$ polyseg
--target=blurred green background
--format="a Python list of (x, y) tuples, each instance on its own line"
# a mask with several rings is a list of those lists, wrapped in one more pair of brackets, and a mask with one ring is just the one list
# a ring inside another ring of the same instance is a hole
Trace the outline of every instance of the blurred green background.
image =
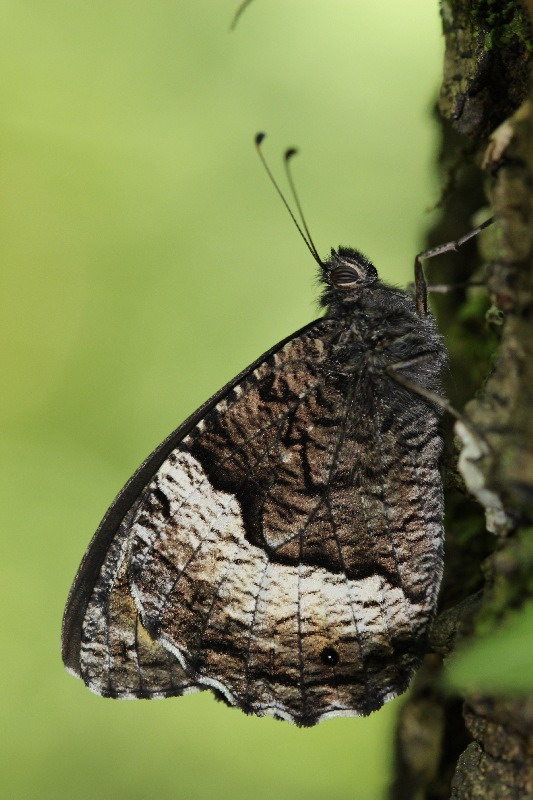
[(315, 266), (261, 168), (252, 144), (256, 130), (269, 131), (264, 153), (281, 176), (281, 153), (288, 144), (301, 147), (294, 169), (316, 244), (323, 254), (340, 243), (359, 247), (373, 259), (386, 279), (405, 285), (428, 218), (423, 211), (438, 195), (432, 167), (436, 142), (430, 111), (438, 84), (442, 52), (437, 3), (426, 0), (254, 0), (234, 33), (227, 31), (237, 0), (125, 0), (2, 1), (0, 7), (2, 209), (0, 223), (3, 366), (2, 418), (4, 543), (0, 579), (3, 598), (2, 760), (5, 797), (38, 799), (263, 798), (376, 800), (382, 797), (390, 775), (396, 701), (367, 719), (337, 719), (303, 731), (269, 719), (249, 718), (216, 702), (209, 693), (155, 702), (115, 702), (98, 698), (63, 670), (59, 654), (60, 621), (68, 589), (88, 541), (113, 496), (148, 452), (191, 411), (262, 351), (316, 315)]

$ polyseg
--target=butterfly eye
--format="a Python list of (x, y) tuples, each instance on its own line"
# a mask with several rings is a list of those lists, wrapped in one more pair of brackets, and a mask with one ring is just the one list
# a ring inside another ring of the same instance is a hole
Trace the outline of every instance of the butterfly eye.
[(354, 268), (344, 265), (333, 268), (329, 276), (332, 283), (336, 286), (347, 288), (355, 284), (359, 281), (360, 275)]

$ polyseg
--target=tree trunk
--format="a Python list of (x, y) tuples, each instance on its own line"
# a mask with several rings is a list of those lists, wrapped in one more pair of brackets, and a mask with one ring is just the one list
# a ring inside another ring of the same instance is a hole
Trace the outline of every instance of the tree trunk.
[[(531, 633), (508, 653), (497, 636), (511, 618), (520, 626), (533, 590), (533, 96), (531, 78), (533, 47), (529, 15), (533, 13), (533, 0), (441, 0), (441, 11), (446, 47), (443, 81), (438, 107), (442, 136), (440, 163), (446, 185), (440, 222), (429, 235), (429, 246), (458, 238), (477, 222), (476, 213), (485, 207), (485, 217), (495, 214), (497, 223), (458, 252), (427, 263), (428, 283), (450, 284), (483, 278), (477, 250), (486, 262), (483, 287), (435, 295), (434, 308), (450, 348), (450, 383), (447, 396), (471, 419), (477, 433), (458, 424), (449, 436), (446, 472), (446, 567), (438, 617), (430, 640), (430, 652), (400, 715), (396, 737), (396, 776), (390, 795), (395, 800), (533, 798), (533, 693), (527, 691), (527, 681), (533, 684), (533, 662), (518, 682), (512, 683), (513, 659), (532, 652)], [(487, 648), (486, 670), (502, 674), (486, 678), (468, 659), (480, 642)], [(462, 652), (466, 671), (466, 679), (456, 677)], [(450, 689), (450, 674), (456, 688)]]

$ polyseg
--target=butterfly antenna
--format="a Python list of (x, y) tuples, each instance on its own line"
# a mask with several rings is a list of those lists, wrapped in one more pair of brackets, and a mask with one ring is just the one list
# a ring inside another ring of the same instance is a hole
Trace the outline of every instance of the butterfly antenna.
[[(308, 240), (277, 183), (267, 163), (262, 151), (261, 146), (266, 134), (264, 133), (258, 133), (255, 138), (256, 149), (266, 171), (273, 185), (290, 215), (295, 225), (311, 254), (318, 264), (322, 266), (322, 262), (312, 241), (302, 215), (303, 224), (309, 238)], [(300, 216), (302, 212), (296, 199)], [(292, 190), (294, 195), (294, 188)]]
[(284, 155), (284, 161), (285, 169), (290, 188), (299, 213), (302, 224), (306, 234), (307, 234), (307, 240), (316, 260), (321, 263), (319, 255), (308, 227), (296, 189), (290, 164), (291, 159), (299, 152), (296, 148), (288, 148)]

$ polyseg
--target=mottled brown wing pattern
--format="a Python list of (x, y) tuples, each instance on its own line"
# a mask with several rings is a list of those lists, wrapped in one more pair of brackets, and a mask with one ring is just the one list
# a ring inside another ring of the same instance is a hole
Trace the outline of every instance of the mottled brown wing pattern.
[(425, 404), (402, 391), (373, 393), (371, 376), (363, 371), (356, 378), (332, 372), (329, 343), (338, 333), (335, 320), (325, 320), (307, 333), (285, 344), (224, 397), (168, 456), (152, 480), (127, 527), (130, 590), (142, 623), (153, 639), (178, 660), (193, 683), (213, 689), (228, 702), (256, 715), (272, 714), (307, 726), (330, 716), (368, 714), (405, 689), (418, 660), (424, 632), (434, 610), (442, 557), (442, 503), (438, 463), (441, 446), (437, 431), (437, 417)]
[(81, 641), (80, 662), (80, 675), (91, 690), (100, 695), (117, 698), (154, 698), (180, 695), (202, 689), (184, 671), (173, 655), (150, 635), (143, 624), (131, 594), (128, 577), (130, 544), (129, 531), (132, 520), (141, 501), (137, 501), (125, 518), (110, 546), (85, 612)]

